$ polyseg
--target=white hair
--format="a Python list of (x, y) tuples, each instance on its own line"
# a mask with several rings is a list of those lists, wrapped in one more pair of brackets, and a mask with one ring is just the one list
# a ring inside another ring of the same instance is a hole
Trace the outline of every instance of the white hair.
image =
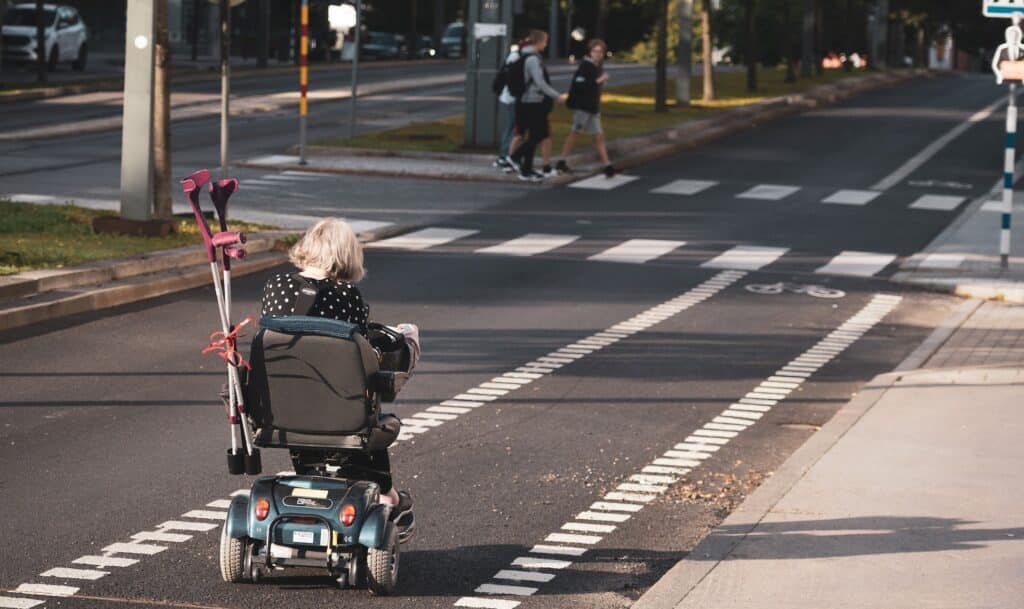
[(347, 223), (337, 218), (330, 217), (322, 220), (309, 229), (297, 243), (289, 250), (289, 260), (301, 270), (311, 269), (320, 271), (330, 277), (340, 280), (358, 282), (365, 274), (363, 263), (363, 250), (354, 232)]

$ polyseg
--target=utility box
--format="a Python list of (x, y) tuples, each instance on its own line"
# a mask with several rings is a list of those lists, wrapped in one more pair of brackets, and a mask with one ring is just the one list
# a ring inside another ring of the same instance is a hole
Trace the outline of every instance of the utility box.
[(492, 82), (507, 54), (513, 38), (513, 11), (516, 0), (469, 0), (468, 20), (466, 26), (467, 73), (465, 83), (465, 105), (464, 146), (477, 148), (496, 147), (499, 142), (506, 114), (499, 111), (498, 96), (491, 89)]

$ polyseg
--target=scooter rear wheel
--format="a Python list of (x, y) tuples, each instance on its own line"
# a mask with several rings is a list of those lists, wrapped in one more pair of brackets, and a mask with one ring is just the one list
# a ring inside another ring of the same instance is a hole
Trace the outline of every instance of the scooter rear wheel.
[(226, 522), (223, 527), (220, 542), (220, 569), (223, 581), (230, 583), (239, 583), (244, 581), (246, 577), (245, 568), (245, 558), (248, 551), (248, 544), (242, 539), (234, 539), (228, 535)]
[(367, 570), (366, 575), (368, 587), (374, 595), (385, 596), (392, 594), (397, 587), (400, 547), (394, 523), (389, 523), (385, 537), (385, 542), (380, 549), (371, 548), (367, 550), (366, 559)]

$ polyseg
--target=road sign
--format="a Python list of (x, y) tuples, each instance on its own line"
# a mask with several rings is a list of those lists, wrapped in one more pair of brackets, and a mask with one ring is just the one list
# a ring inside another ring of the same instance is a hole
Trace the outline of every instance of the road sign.
[(1020, 13), (1024, 14), (1024, 0), (984, 0), (983, 11), (983, 15), (987, 17), (998, 18), (1012, 18), (1014, 13)]

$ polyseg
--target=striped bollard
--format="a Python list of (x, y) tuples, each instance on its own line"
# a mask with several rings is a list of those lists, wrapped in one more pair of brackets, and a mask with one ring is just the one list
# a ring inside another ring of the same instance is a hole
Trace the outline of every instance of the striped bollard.
[(1006, 134), (1006, 144), (1004, 170), (1003, 208), (1002, 212), (1000, 242), (1000, 251), (1001, 267), (1006, 270), (1009, 266), (1009, 261), (1011, 241), (1011, 227), (1013, 203), (1013, 190), (1015, 170), (1015, 157), (1017, 122), (1016, 83), (1009, 83), (1009, 102), (1007, 111)]
[(306, 127), (308, 108), (307, 94), (308, 90), (308, 61), (309, 39), (309, 13), (308, 0), (302, 0), (300, 22), (301, 20), (300, 54), (299, 59), (300, 93), (299, 113), (300, 117), (300, 141), (299, 145), (300, 155), (299, 165), (306, 165), (306, 160), (305, 150), (306, 146)]

